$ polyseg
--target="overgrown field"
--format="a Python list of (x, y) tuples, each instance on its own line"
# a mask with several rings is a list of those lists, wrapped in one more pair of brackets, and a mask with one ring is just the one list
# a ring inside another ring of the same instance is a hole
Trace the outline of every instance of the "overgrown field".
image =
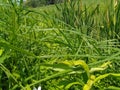
[(0, 3), (0, 90), (38, 90), (36, 88), (40, 87), (44, 90), (120, 90), (120, 0), (74, 0), (67, 0), (63, 3), (56, 5), (37, 8), (31, 8), (23, 6), (23, 0), (20, 0), (20, 5), (16, 2), (12, 2), (12, 0), (1, 0)]

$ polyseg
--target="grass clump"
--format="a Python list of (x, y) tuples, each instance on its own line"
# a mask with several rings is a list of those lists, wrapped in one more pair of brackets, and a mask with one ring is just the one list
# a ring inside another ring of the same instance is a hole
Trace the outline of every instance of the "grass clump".
[[(101, 1), (100, 3), (96, 2), (98, 4), (90, 4), (86, 0), (86, 2), (78, 0), (70, 1), (66, 1), (56, 6), (55, 11), (46, 11), (46, 9), (42, 10), (32, 9), (27, 8), (23, 6), (23, 0), (19, 1), (21, 2), (18, 6), (17, 2), (13, 2), (10, 0), (5, 0), (1, 2), (0, 7), (0, 52), (0, 90), (31, 90), (35, 87), (41, 86), (45, 90), (88, 90), (115, 89), (119, 89), (120, 85), (119, 79), (120, 75), (119, 64), (120, 55), (119, 44), (120, 43), (119, 39), (119, 10), (120, 4), (119, 0), (115, 2), (112, 0), (107, 6), (105, 1)], [(104, 9), (101, 7), (105, 7)]]

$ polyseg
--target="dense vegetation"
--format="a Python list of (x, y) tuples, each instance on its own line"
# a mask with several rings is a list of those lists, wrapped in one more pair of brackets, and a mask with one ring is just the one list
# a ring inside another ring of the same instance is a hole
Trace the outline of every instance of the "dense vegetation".
[(0, 3), (0, 90), (33, 90), (33, 88), (41, 86), (43, 90), (120, 90), (120, 1), (118, 0), (72, 0), (68, 0), (56, 5), (52, 5), (44, 7), (35, 8), (25, 7), (22, 0), (20, 0), (19, 5), (17, 2), (10, 0), (1, 0)]
[(64, 1), (62, 0), (26, 0), (24, 3), (25, 6), (34, 7), (38, 7), (47, 5), (60, 3)]

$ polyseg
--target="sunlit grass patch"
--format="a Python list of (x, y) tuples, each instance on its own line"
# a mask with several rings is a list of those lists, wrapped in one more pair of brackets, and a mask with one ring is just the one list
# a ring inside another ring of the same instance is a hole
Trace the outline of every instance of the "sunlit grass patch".
[(84, 90), (115, 89), (119, 89), (120, 85), (119, 79), (120, 75), (120, 69), (119, 71), (120, 63), (119, 61), (120, 57), (120, 43), (119, 22), (120, 24), (119, 17), (120, 4), (119, 0), (117, 3), (112, 0), (108, 3), (109, 2), (103, 0), (83, 1), (74, 1), (62, 3), (58, 5), (46, 6), (47, 7), (32, 8), (24, 7), (22, 4), (18, 5), (10, 0), (3, 0), (0, 5), (0, 66), (0, 89), (11, 90), (24, 90), (22, 89), (31, 90), (34, 88), (34, 90), (46, 89), (44, 90), (69, 90), (67, 89), (74, 90), (78, 89), (80, 90)]

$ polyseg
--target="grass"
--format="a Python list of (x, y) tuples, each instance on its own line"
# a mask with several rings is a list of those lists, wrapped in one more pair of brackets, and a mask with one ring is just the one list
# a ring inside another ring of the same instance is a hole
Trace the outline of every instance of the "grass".
[(31, 9), (23, 6), (21, 0), (21, 4), (14, 3), (10, 0), (3, 0), (0, 5), (0, 90), (33, 90), (33, 88), (41, 86), (43, 90), (104, 90), (115, 90), (120, 89), (120, 60), (119, 62), (120, 56), (120, 51), (119, 47), (120, 42), (119, 23), (119, 16), (120, 4), (119, 0), (115, 8), (114, 6), (115, 3), (111, 0), (108, 4), (107, 1), (102, 0), (93, 0), (92, 2), (88, 1), (83, 1), (82, 4), (79, 0), (77, 1), (66, 2), (61, 4)]

